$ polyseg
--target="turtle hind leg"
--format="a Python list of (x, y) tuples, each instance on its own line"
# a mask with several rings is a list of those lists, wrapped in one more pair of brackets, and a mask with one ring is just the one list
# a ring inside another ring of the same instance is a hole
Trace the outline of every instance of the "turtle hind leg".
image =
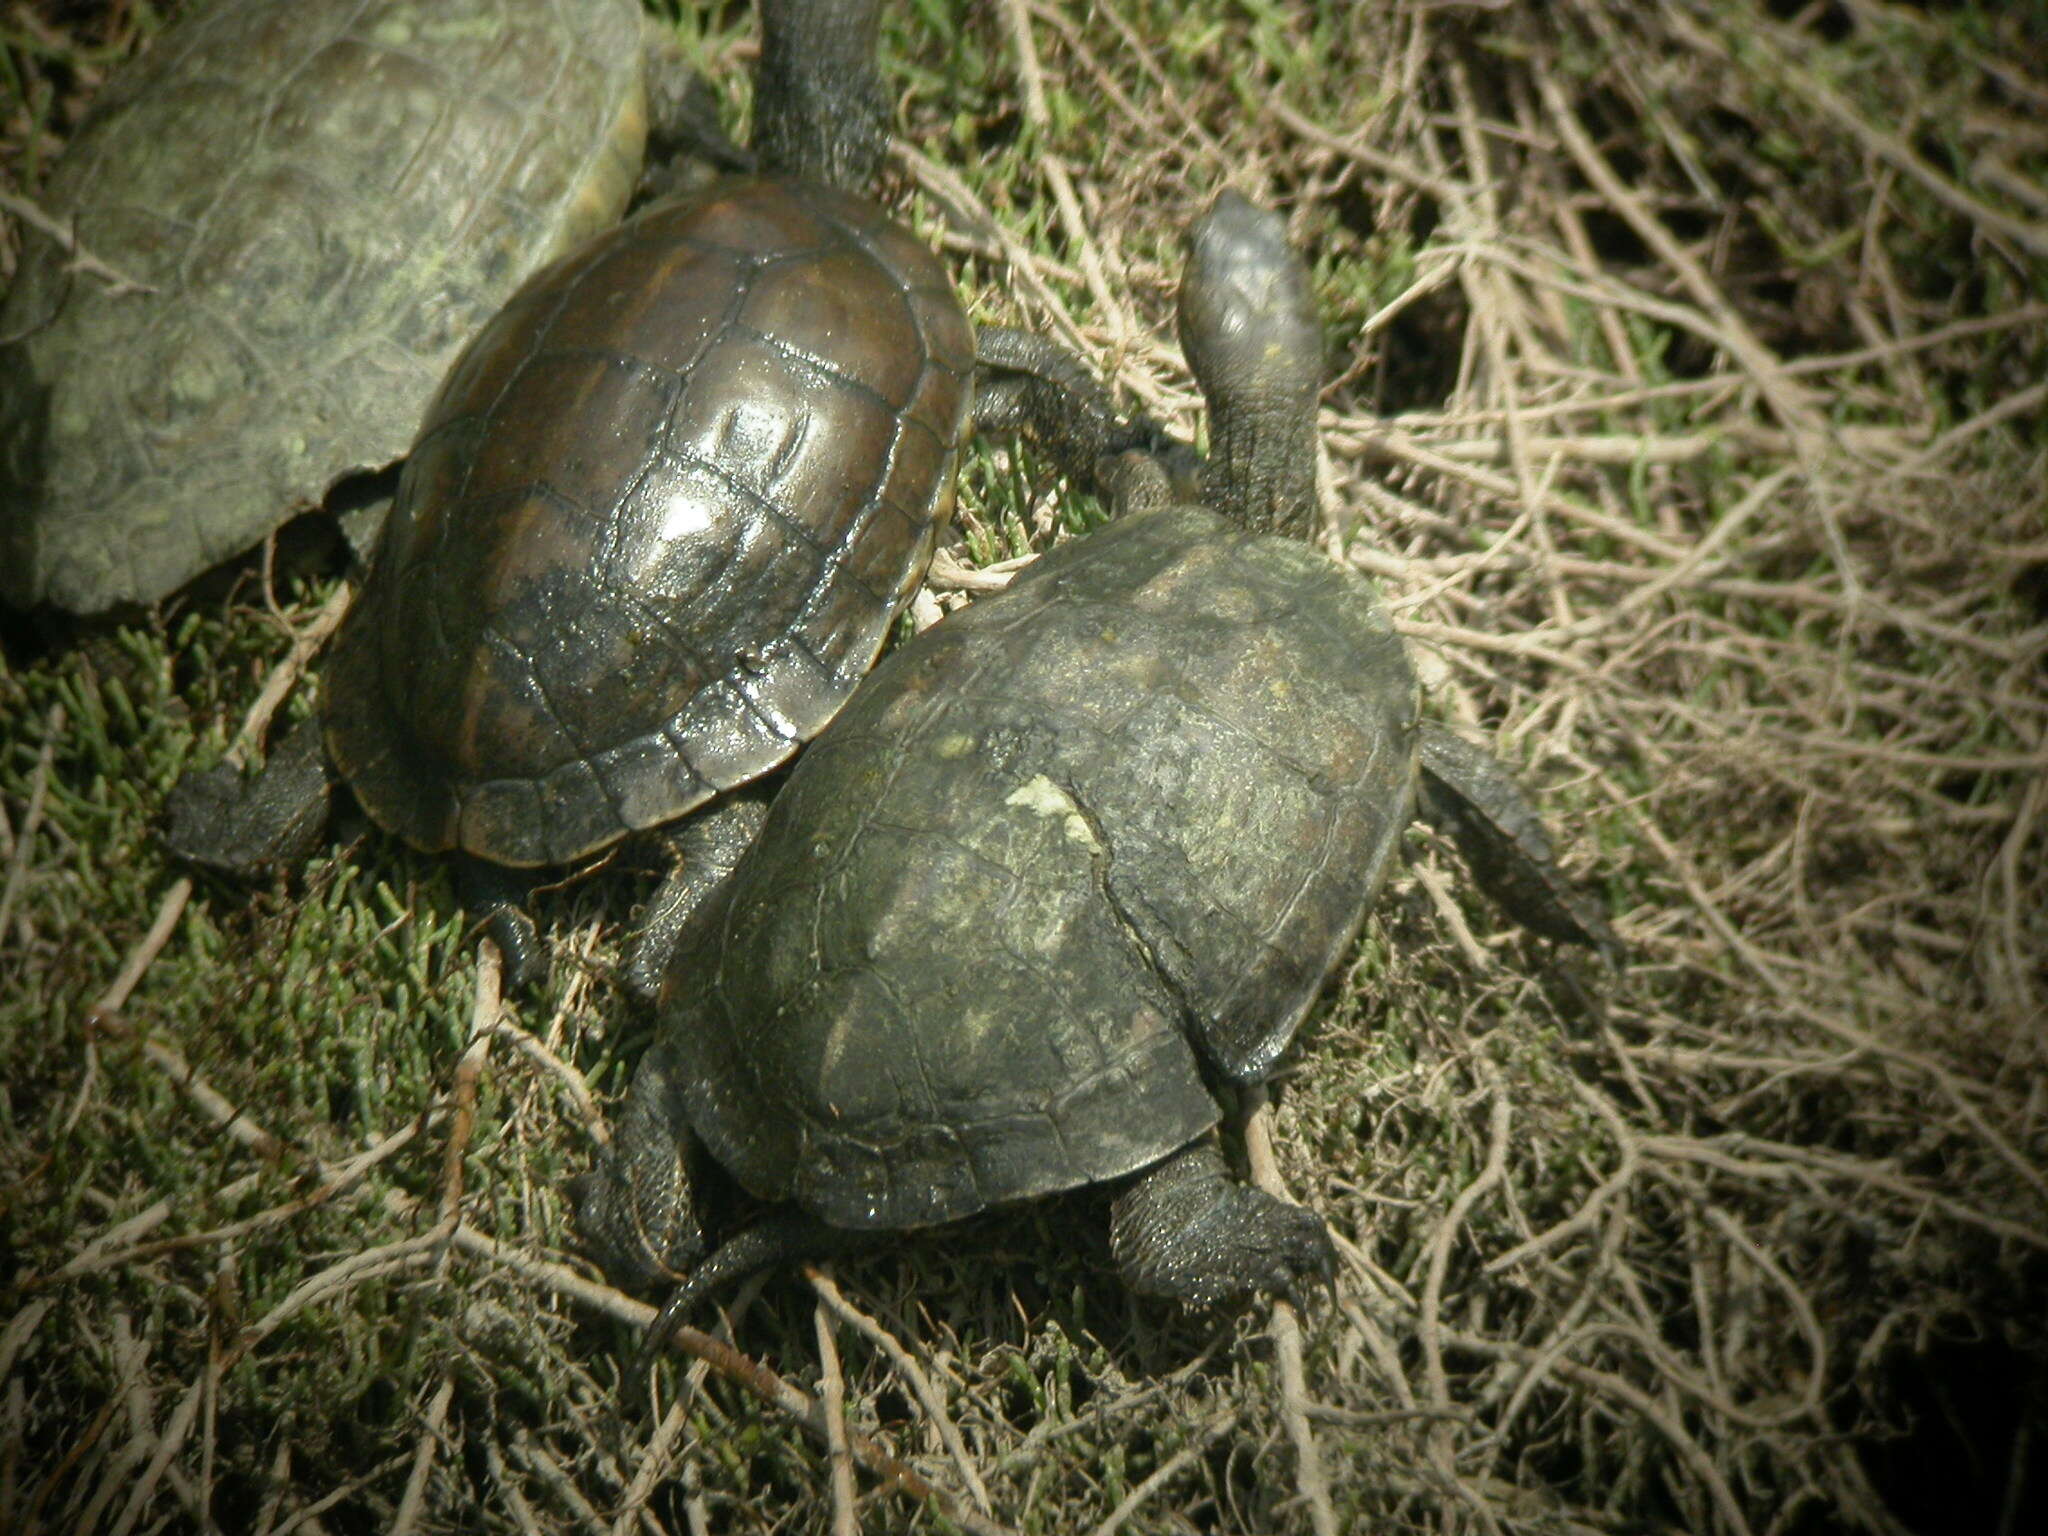
[(659, 1041), (642, 1056), (611, 1138), (591, 1170), (570, 1181), (570, 1195), (580, 1244), (614, 1284), (631, 1291), (647, 1291), (686, 1280), (705, 1251), (703, 1155), (690, 1126), (676, 1071)]
[(291, 728), (276, 744), (260, 771), (249, 776), (228, 762), (183, 776), (167, 796), (165, 840), (172, 853), (185, 862), (217, 873), (246, 878), (305, 861), (315, 850), (327, 824), (334, 777), (326, 758), (319, 721), (310, 718)]
[[(628, 994), (646, 1007), (655, 1003), (667, 962), (688, 919), (730, 878), (741, 856), (758, 834), (766, 814), (768, 793), (750, 785), (692, 816), (667, 838), (672, 868), (636, 926), (621, 979)], [(504, 958), (507, 988), (515, 991), (540, 982), (546, 975), (545, 947), (526, 905), (530, 884), (528, 874), (466, 856), (457, 866), (457, 884), (465, 906), (478, 914), (486, 933), (496, 942)]]
[(721, 1190), (709, 1158), (691, 1128), (680, 1069), (658, 1041), (641, 1059), (608, 1147), (591, 1170), (572, 1181), (570, 1191), (580, 1243), (615, 1285), (635, 1292), (669, 1285), (676, 1287), (648, 1344), (656, 1349), (669, 1330), (710, 1293), (758, 1271), (805, 1258), (823, 1257), (871, 1241), (868, 1235), (830, 1226), (792, 1206), (774, 1206), (706, 1255), (708, 1207)]
[(458, 895), (466, 911), (475, 915), (476, 926), (496, 945), (502, 959), (504, 989), (509, 992), (523, 992), (544, 982), (548, 970), (547, 951), (538, 927), (526, 906), (531, 890), (531, 876), (471, 855), (461, 853), (456, 859), (454, 876)]
[(1112, 1204), (1110, 1243), (1122, 1274), (1134, 1289), (1207, 1306), (1259, 1291), (1291, 1292), (1304, 1280), (1326, 1281), (1334, 1272), (1337, 1255), (1321, 1216), (1230, 1178), (1213, 1137), (1206, 1136), (1137, 1176)]
[(642, 170), (631, 200), (636, 207), (658, 199), (692, 197), (707, 189), (722, 174), (748, 175), (757, 170), (757, 157), (728, 137), (719, 121), (719, 98), (713, 85), (685, 59), (675, 34), (651, 15), (643, 17), (644, 76), (647, 96), (648, 136)]
[(1560, 942), (1586, 944), (1618, 964), (1624, 948), (1599, 907), (1569, 882), (1556, 861), (1551, 841), (1535, 808), (1507, 769), (1489, 754), (1436, 724), (1423, 725), (1419, 743), (1418, 808), (1424, 820), (1453, 839), (1481, 887), (1511, 918), (1541, 936)]

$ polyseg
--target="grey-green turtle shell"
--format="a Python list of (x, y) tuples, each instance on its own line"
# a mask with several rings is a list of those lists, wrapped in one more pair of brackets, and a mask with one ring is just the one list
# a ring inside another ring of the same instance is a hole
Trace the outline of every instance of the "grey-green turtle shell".
[(395, 461), (455, 352), (530, 272), (619, 215), (638, 172), (646, 133), (640, 10), (633, 0), (219, 0), (169, 27), (110, 81), (38, 197), (92, 255), (153, 291), (121, 292), (78, 270), (55, 241), (31, 230), (0, 323), (0, 585), (11, 601), (89, 612), (164, 595), (213, 564), (246, 549), (349, 472)]
[(685, 1098), (689, 1125), (748, 1189), (848, 1227), (912, 1227), (1134, 1171), (1185, 1144), (1219, 1119), (1208, 1076), (1254, 1081), (1270, 1069), (1358, 928), (1412, 804), (1418, 692), (1405, 654), (1369, 581), (1297, 541), (1242, 532), (1202, 508), (1176, 507), (1123, 520), (1043, 557), (1006, 591), (947, 619), (891, 655), (799, 762), (735, 878), (685, 932), (663, 990), (660, 1067)]

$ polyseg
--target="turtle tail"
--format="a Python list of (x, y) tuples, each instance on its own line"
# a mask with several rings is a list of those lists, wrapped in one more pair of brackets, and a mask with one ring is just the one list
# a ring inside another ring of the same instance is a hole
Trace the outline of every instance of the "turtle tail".
[(809, 1259), (819, 1259), (870, 1244), (874, 1234), (835, 1227), (793, 1206), (774, 1209), (718, 1247), (689, 1273), (671, 1296), (648, 1331), (644, 1347), (651, 1355), (660, 1351), (686, 1317), (709, 1295), (752, 1274)]

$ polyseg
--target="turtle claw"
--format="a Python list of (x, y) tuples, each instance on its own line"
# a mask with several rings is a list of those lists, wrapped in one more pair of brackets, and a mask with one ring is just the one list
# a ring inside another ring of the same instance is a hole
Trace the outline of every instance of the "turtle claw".
[(1258, 1289), (1283, 1298), (1304, 1311), (1311, 1297), (1334, 1298), (1338, 1254), (1324, 1219), (1309, 1208), (1282, 1204), (1284, 1210), (1297, 1214), (1284, 1249), (1274, 1254), (1274, 1270)]

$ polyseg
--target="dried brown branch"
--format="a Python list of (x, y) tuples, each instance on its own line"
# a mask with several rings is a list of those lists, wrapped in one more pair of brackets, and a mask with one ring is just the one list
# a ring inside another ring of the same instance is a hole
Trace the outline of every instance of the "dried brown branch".
[(353, 589), (347, 582), (339, 583), (307, 624), (294, 632), (289, 652), (273, 667), (239, 727), (225, 755), (225, 760), (243, 768), (267, 733), (271, 720), (316, 656), (337, 629), (351, 606)]
[(388, 1529), (388, 1536), (411, 1536), (418, 1528), (426, 1507), (427, 1489), (437, 1453), (445, 1436), (448, 1411), (456, 1390), (453, 1374), (445, 1374), (424, 1412), (419, 1437), (406, 1483), (395, 1515)]
[(147, 932), (125, 959), (121, 969), (88, 1011), (87, 1018), (103, 1026), (112, 1024), (170, 938), (192, 892), (191, 879), (179, 878), (166, 892)]
[(852, 1462), (845, 1417), (845, 1383), (834, 1338), (832, 1312), (821, 1296), (814, 1308), (814, 1332), (820, 1356), (821, 1380), (819, 1409), (824, 1428), (830, 1475), (833, 1536), (858, 1536), (859, 1521), (857, 1515)]
[(51, 766), (66, 719), (63, 705), (52, 705), (44, 721), (44, 737), (31, 778), (29, 795), (21, 827), (14, 835), (4, 885), (0, 885), (0, 947), (5, 945), (13, 910), (20, 892), (43, 815)]
[[(1334, 1536), (1339, 1527), (1321, 1452), (1309, 1420), (1309, 1398), (1299, 1316), (1293, 1304), (1285, 1298), (1275, 1298), (1271, 1305), (1271, 1332), (1281, 1381), (1283, 1418), (1294, 1450), (1296, 1485), (1317, 1536)], [(1254, 1185), (1277, 1199), (1291, 1200), (1272, 1148), (1270, 1104), (1262, 1087), (1254, 1087), (1246, 1092), (1246, 1143)]]
[[(129, 276), (95, 255), (80, 243), (71, 224), (52, 216), (32, 200), (0, 190), (0, 209), (53, 240), (70, 257), (69, 268), (100, 281), (110, 296), (155, 293), (155, 286)], [(20, 338), (0, 338), (6, 342)]]
[[(786, 1416), (824, 1443), (827, 1433), (819, 1403), (779, 1376), (722, 1341), (688, 1326), (677, 1326), (668, 1337), (668, 1345), (702, 1362)], [(536, 1259), (464, 1225), (456, 1228), (451, 1240), (464, 1251), (511, 1269), (526, 1279), (643, 1330), (657, 1315), (657, 1308), (636, 1301), (611, 1288), (587, 1280), (564, 1267)], [(850, 1452), (873, 1476), (912, 1497), (932, 1501), (955, 1523), (979, 1536), (1012, 1536), (1007, 1527), (994, 1522), (898, 1460), (867, 1435), (848, 1430), (847, 1441)], [(394, 1191), (386, 1199), (402, 1208), (408, 1203)]]
[(880, 1350), (909, 1387), (932, 1422), (978, 1508), (984, 1513), (993, 1513), (988, 1490), (956, 1424), (928, 1374), (917, 1363), (903, 1345), (874, 1319), (851, 1304), (828, 1275), (812, 1266), (805, 1273), (824, 1306), (865, 1337)]

